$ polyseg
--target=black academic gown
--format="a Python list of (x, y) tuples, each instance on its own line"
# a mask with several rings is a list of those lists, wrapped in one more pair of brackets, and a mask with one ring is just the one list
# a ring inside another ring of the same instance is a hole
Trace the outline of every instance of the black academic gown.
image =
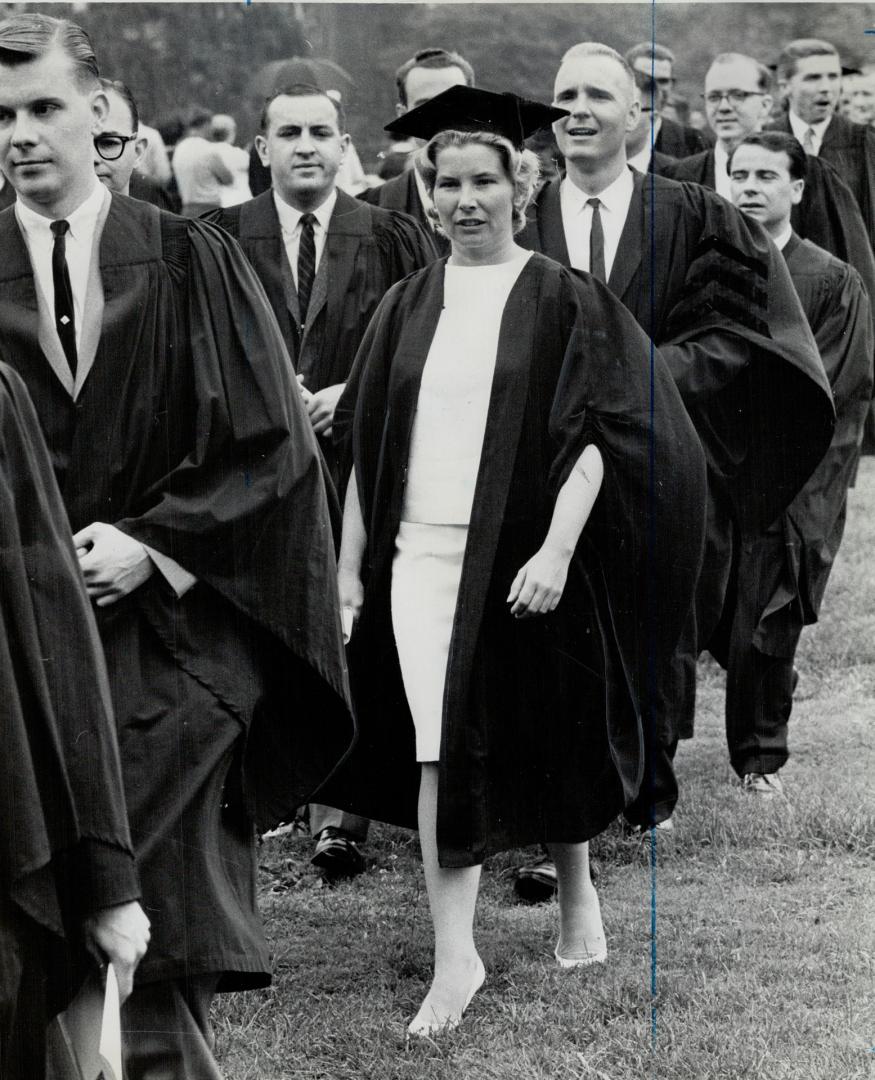
[[(818, 156), (833, 166), (854, 195), (863, 217), (870, 240), (875, 237), (875, 132), (867, 126), (854, 123), (839, 115), (834, 115), (826, 129)], [(780, 120), (768, 125), (768, 129), (784, 131), (792, 134), (789, 116), (785, 114)]]
[[(428, 234), (406, 215), (368, 206), (339, 190), (329, 223), (325, 246), (313, 284), (306, 324), (302, 334), (297, 294), (285, 250), (272, 190), (244, 204), (209, 213), (206, 218), (221, 226), (238, 241), (266, 291), (297, 373), (303, 376), (305, 386), (312, 391), (345, 382), (368, 323), (389, 286), (433, 260), (437, 256)], [(319, 440), (337, 481), (340, 477), (329, 438)]]
[[(671, 648), (685, 617), (700, 559), (704, 524), (704, 464), (697, 440), (665, 364), (624, 308), (597, 282), (534, 254), (521, 272), (505, 307), (448, 666), (440, 760), (438, 843), (442, 866), (478, 864), (491, 851), (544, 840), (583, 841), (601, 831), (637, 793), (643, 766), (640, 710), (648, 708), (648, 673), (654, 657)], [(411, 433), (422, 372), (443, 306), (443, 260), (390, 289), (372, 322), (335, 418), (337, 438), (352, 438), (358, 488), (368, 535), (364, 607), (348, 651), (361, 736), (338, 785), (338, 805), (409, 826), (415, 825), (419, 770), (392, 630), (389, 598), (393, 550), (401, 512)], [(527, 620), (510, 618), (505, 598), (515, 574), (545, 539), (558, 490), (589, 442), (597, 444), (605, 462), (605, 480), (572, 562), (565, 593), (554, 615)]]
[(710, 140), (706, 133), (690, 126), (681, 124), (666, 117), (662, 119), (659, 132), (654, 145), (655, 150), (663, 154), (676, 158), (683, 158), (704, 151), (710, 144)]
[[(776, 518), (800, 490), (829, 446), (834, 419), (828, 382), (783, 260), (759, 227), (748, 223), (732, 206), (701, 186), (635, 174), (633, 198), (608, 283), (663, 354), (700, 437), (708, 461), (710, 514), (705, 564), (697, 590), (695, 612), (670, 669), (659, 674), (658, 731), (663, 743), (693, 734), (696, 659), (720, 618), (729, 580), (734, 535), (758, 530)], [(561, 215), (558, 180), (541, 190), (519, 242), (567, 265), (569, 260)]]
[[(791, 222), (795, 233), (852, 266), (858, 271), (871, 298), (875, 298), (875, 257), (872, 250), (875, 235), (868, 233), (858, 205), (850, 189), (832, 165), (818, 157), (808, 156), (805, 186), (801, 202), (792, 208)], [(713, 190), (715, 185), (714, 149), (671, 164), (662, 174), (672, 179), (699, 183)]]
[[(0, 355), (21, 374), (34, 400), (73, 530), (104, 521), (173, 559), (198, 580), (180, 599), (157, 572), (129, 597), (96, 611), (115, 705), (129, 816), (152, 932), (151, 948), (137, 975), (140, 982), (213, 972), (223, 974), (223, 989), (269, 980), (269, 958), (254, 903), (253, 818), (263, 829), (289, 816), (329, 774), (352, 740), (324, 466), (299, 396), (293, 390), (291, 364), (262, 289), (236, 245), (216, 227), (170, 215), (137, 200), (113, 195), (98, 252), (106, 307), (95, 361), (75, 402), (44, 357), (37, 340), (37, 299), (28, 253), (12, 210), (0, 215)], [(316, 713), (323, 719), (315, 740), (309, 720)]]
[[(72, 545), (69, 526), (33, 406), (18, 375), (0, 363), (0, 745), (0, 951), (0, 1068), (12, 1075), (7, 1036), (29, 1044), (35, 1071), (44, 1048), (47, 1016), (65, 1006), (85, 968), (79, 923), (96, 910), (132, 900), (140, 896), (126, 814), (110, 695), (99, 638)], [(7, 950), (15, 940), (21, 971)]]
[(431, 236), (439, 256), (449, 255), (450, 245), (445, 236), (434, 229), (433, 223), (429, 221), (421, 200), (415, 178), (415, 169), (411, 167), (382, 185), (362, 191), (357, 197), (368, 204), (386, 209), (400, 211), (414, 218)]
[(777, 588), (761, 608), (762, 616), (753, 640), (760, 653), (791, 658), (803, 626), (816, 622), (829, 575), (842, 538), (846, 513), (847, 490), (854, 475), (864, 422), (872, 394), (873, 380), (871, 303), (856, 270), (794, 234), (782, 252), (813, 332), (833, 393), (837, 418), (834, 434), (828, 451), (784, 515), (784, 571)]

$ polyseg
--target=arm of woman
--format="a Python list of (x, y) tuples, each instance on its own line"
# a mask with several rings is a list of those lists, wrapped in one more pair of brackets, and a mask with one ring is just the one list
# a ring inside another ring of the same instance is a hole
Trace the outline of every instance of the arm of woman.
[(345, 498), (340, 551), (338, 559), (338, 586), (345, 641), (349, 640), (363, 603), (363, 587), (361, 577), (361, 569), (367, 538), (358, 492), (356, 475), (354, 469), (350, 476)]
[(604, 473), (603, 459), (598, 447), (590, 443), (584, 449), (559, 491), (547, 535), (541, 547), (520, 569), (511, 586), (507, 601), (511, 606), (510, 612), (514, 617), (523, 618), (549, 613), (557, 607), (564, 590), (570, 561), (600, 489)]

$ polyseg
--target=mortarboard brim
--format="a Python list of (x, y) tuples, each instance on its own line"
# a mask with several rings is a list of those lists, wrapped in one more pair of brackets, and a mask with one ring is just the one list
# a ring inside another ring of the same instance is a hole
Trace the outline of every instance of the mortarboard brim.
[(465, 131), (489, 131), (505, 137), (517, 148), (522, 148), (525, 139), (540, 129), (567, 115), (567, 111), (522, 98), (512, 93), (496, 93), (457, 84), (386, 125), (384, 131), (428, 140), (441, 131), (450, 129)]

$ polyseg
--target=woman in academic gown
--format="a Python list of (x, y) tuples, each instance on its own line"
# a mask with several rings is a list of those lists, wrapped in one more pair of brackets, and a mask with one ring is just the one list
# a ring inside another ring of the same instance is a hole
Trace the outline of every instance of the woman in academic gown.
[(392, 287), (370, 325), (335, 419), (336, 436), (351, 443), (356, 468), (348, 489), (339, 570), (341, 601), (354, 628), (348, 653), (362, 737), (336, 785), (340, 802), (383, 820), (418, 826), (435, 937), (435, 978), (409, 1033), (426, 1036), (456, 1024), (486, 975), (472, 937), (481, 862), (490, 852), (525, 843), (547, 842), (558, 866), (560, 922), (556, 959), (564, 969), (605, 961), (606, 945), (597, 895), (589, 878), (587, 843), (634, 798), (641, 781), (647, 673), (677, 638), (701, 557), (704, 522), (704, 465), (699, 445), (668, 371), (634, 320), (599, 282), (518, 247), (513, 240), (537, 177), (537, 164), (522, 138), (555, 118), (558, 111), (507, 96), (456, 86), (390, 126), (429, 141), (418, 164), (452, 248), (451, 255)]

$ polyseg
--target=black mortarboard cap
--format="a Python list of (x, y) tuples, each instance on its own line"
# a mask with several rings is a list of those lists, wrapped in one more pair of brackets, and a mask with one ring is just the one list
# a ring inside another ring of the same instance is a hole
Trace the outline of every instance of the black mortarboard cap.
[(442, 130), (487, 131), (506, 137), (516, 148), (522, 148), (525, 139), (535, 132), (568, 115), (566, 111), (522, 98), (512, 93), (497, 93), (457, 84), (386, 125), (384, 131), (428, 140)]

